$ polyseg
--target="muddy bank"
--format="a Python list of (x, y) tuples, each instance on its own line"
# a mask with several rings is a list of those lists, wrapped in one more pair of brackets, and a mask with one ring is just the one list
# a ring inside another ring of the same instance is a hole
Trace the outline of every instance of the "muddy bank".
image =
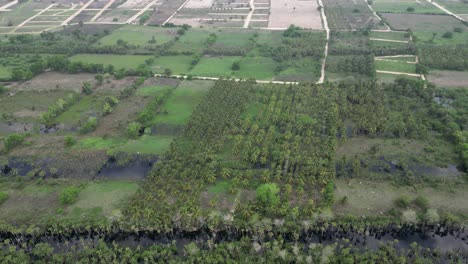
[(96, 178), (115, 179), (143, 179), (151, 170), (153, 166), (157, 161), (159, 157), (152, 155), (131, 155), (133, 156), (117, 157), (113, 157), (109, 158), (105, 164), (101, 167), (97, 173)]

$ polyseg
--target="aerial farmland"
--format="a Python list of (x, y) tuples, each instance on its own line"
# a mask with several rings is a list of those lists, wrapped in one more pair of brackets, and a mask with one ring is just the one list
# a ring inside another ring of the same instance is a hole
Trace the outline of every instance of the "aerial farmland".
[(0, 248), (0, 263), (436, 263), (466, 263), (468, 259), (468, 203), (468, 2), (464, 0), (49, 0), (0, 0)]

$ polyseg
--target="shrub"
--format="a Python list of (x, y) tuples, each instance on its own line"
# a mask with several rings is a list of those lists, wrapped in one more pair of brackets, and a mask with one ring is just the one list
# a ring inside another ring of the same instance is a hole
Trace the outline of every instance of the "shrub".
[(464, 30), (460, 27), (456, 27), (455, 29), (454, 27), (454, 32), (458, 33), (462, 33), (463, 31)]
[(411, 223), (413, 224), (417, 223), (417, 215), (415, 211), (408, 209), (409, 210), (405, 210), (402, 214), (402, 221), (406, 223)]
[(107, 102), (105, 102), (103, 108), (103, 115), (107, 115), (111, 113), (113, 110), (112, 106)]
[(444, 38), (453, 38), (453, 33), (449, 31), (445, 32), (442, 36)]
[(4, 192), (0, 192), (0, 205), (4, 203), (9, 197), (9, 196), (8, 194)]
[(414, 12), (415, 10), (415, 8), (413, 7), (408, 7), (407, 10), (409, 12)]
[(95, 117), (90, 117), (86, 123), (81, 127), (79, 132), (83, 134), (91, 132), (95, 130), (98, 124), (98, 119)]
[(64, 140), (65, 142), (65, 146), (69, 147), (74, 145), (75, 143), (76, 145), (76, 139), (72, 136), (66, 136)]
[(407, 208), (409, 206), (410, 202), (410, 198), (408, 196), (402, 195), (396, 199), (395, 198), (394, 205), (400, 208)]
[(3, 85), (0, 85), (0, 95), (5, 93), (8, 92), (9, 89)]
[(105, 102), (109, 104), (112, 107), (116, 105), (119, 101), (118, 99), (112, 96), (108, 96), (105, 98)]
[(82, 93), (87, 94), (85, 95), (89, 95), (93, 92), (92, 89), (91, 84), (88, 82), (84, 82), (82, 88)]
[(279, 187), (274, 183), (266, 183), (268, 184), (263, 184), (258, 187), (256, 191), (256, 196), (257, 200), (261, 202), (263, 205), (267, 206), (271, 206), (276, 205), (279, 201), (278, 192), (279, 194)]
[(78, 197), (80, 190), (81, 189), (76, 186), (70, 186), (63, 190), (59, 195), (59, 200), (62, 205), (67, 205), (75, 203)]
[(420, 208), (420, 209), (427, 210), (428, 206), (429, 208), (429, 203), (428, 199), (422, 196), (418, 196), (413, 200), (413, 204)]
[(235, 71), (241, 70), (240, 69), (240, 63), (241, 62), (237, 61), (233, 63), (231, 69)]
[(139, 136), (140, 131), (141, 127), (140, 123), (136, 122), (133, 122), (129, 124), (127, 128), (127, 134), (129, 138), (134, 139), (138, 138)]
[(371, 4), (372, 6), (373, 2), (372, 0), (368, 0), (367, 2), (370, 6)]
[(24, 142), (24, 137), (23, 135), (15, 134), (10, 134), (4, 141), (4, 146), (6, 151), (9, 151), (14, 148), (20, 145)]

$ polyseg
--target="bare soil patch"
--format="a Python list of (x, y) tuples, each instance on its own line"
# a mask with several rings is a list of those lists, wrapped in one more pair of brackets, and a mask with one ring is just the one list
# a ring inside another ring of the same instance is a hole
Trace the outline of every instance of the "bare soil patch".
[(427, 77), (430, 82), (432, 82), (438, 86), (445, 87), (468, 87), (468, 72), (460, 71), (450, 71), (434, 70), (429, 73), (431, 74), (427, 75)]
[(148, 25), (160, 25), (166, 21), (184, 2), (185, 4), (185, 0), (174, 0), (170, 1), (166, 1), (162, 3), (159, 7), (152, 15), (148, 21)]
[(322, 29), (322, 24), (320, 12), (318, 10), (318, 2), (314, 0), (303, 1), (293, 0), (271, 0), (271, 9), (270, 20), (268, 26), (270, 28), (286, 28), (293, 24), (304, 28), (315, 29)]

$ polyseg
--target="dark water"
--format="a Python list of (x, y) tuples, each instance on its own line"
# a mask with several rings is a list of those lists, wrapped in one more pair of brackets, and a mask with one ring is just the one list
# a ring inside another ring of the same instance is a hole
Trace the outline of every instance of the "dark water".
[(140, 158), (136, 157), (138, 158), (133, 158), (124, 164), (120, 164), (120, 163), (113, 159), (109, 159), (105, 165), (97, 172), (97, 178), (122, 179), (141, 179), (145, 177), (151, 170), (154, 164), (157, 160), (157, 157), (150, 157)]

